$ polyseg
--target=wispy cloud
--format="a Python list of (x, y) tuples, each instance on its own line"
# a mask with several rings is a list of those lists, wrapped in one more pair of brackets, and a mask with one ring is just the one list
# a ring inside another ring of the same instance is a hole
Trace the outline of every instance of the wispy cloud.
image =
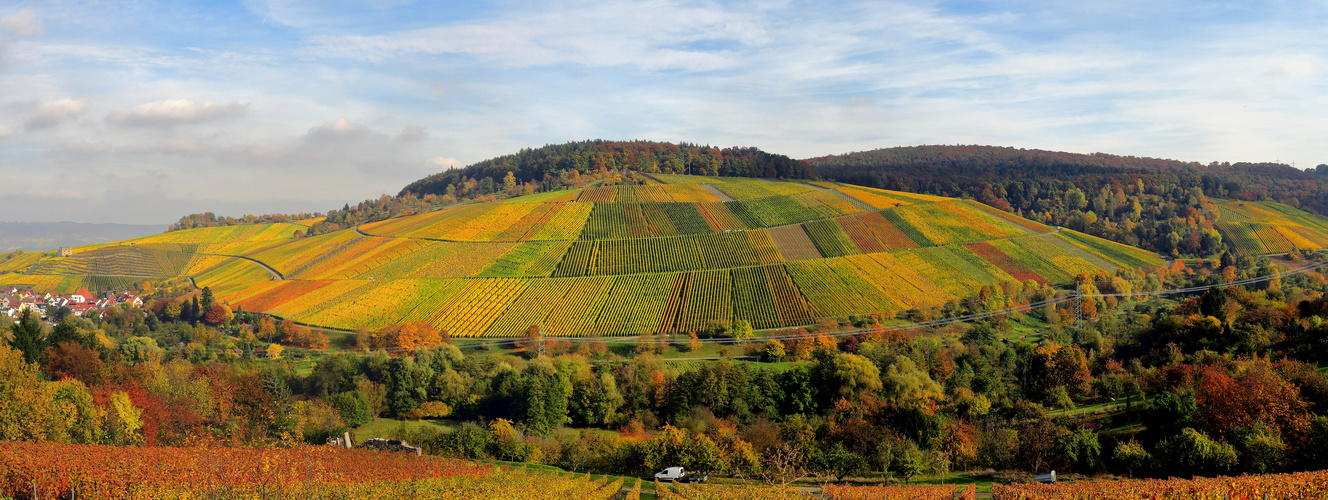
[(310, 128), (305, 137), (308, 141), (319, 143), (343, 143), (347, 141), (356, 141), (364, 139), (374, 134), (367, 126), (361, 124), (353, 123), (345, 117), (340, 117), (334, 120), (315, 127)]
[(594, 67), (631, 66), (646, 70), (710, 71), (735, 67), (734, 53), (724, 48), (704, 47), (753, 46), (768, 43), (774, 38), (767, 32), (760, 12), (731, 10), (718, 7), (685, 5), (677, 2), (653, 1), (581, 5), (565, 9), (553, 3), (550, 10), (522, 13), (487, 22), (461, 23), (373, 35), (322, 35), (313, 37), (312, 53), (321, 57), (341, 57), (374, 61), (416, 55), (463, 55), (514, 67), (544, 67), (569, 64)]
[(224, 103), (213, 101), (198, 103), (185, 99), (170, 99), (139, 105), (127, 110), (116, 110), (107, 115), (107, 120), (120, 125), (131, 126), (168, 127), (177, 125), (207, 122), (242, 116), (247, 112), (248, 106), (236, 102)]

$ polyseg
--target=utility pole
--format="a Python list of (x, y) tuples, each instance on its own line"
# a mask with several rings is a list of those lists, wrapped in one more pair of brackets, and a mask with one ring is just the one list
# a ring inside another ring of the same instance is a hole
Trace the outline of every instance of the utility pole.
[(1082, 301), (1083, 297), (1078, 289), (1076, 291), (1074, 304), (1075, 306), (1076, 322), (1075, 320), (1076, 328), (1082, 328)]
[(537, 326), (539, 334), (538, 343), (538, 353), (539, 357), (543, 357), (545, 354), (545, 346), (544, 335), (541, 321)]

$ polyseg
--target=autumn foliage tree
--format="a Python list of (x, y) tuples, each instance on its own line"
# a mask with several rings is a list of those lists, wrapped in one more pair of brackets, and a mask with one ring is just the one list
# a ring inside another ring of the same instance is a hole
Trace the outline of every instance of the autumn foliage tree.
[(1047, 344), (1036, 349), (1036, 354), (1039, 362), (1033, 368), (1040, 374), (1045, 390), (1049, 391), (1062, 386), (1069, 395), (1081, 397), (1088, 394), (1092, 377), (1084, 351), (1076, 345), (1064, 346), (1053, 344)]
[(414, 321), (405, 323), (387, 326), (371, 332), (369, 342), (371, 348), (385, 348), (400, 352), (408, 352), (416, 349), (437, 347), (443, 343), (440, 332), (427, 323), (419, 321)]
[(230, 322), (234, 315), (228, 306), (220, 304), (213, 304), (207, 311), (204, 316), (204, 321), (212, 325), (222, 325)]
[(25, 361), (21, 352), (0, 345), (0, 440), (41, 440), (45, 438), (46, 430), (46, 420), (52, 413), (43, 393), (38, 367)]
[(282, 335), (283, 342), (303, 348), (320, 350), (328, 348), (330, 342), (328, 336), (321, 331), (316, 331), (304, 326), (299, 325), (290, 320), (285, 320), (280, 325), (279, 329)]
[(1308, 406), (1300, 397), (1300, 391), (1274, 371), (1266, 359), (1252, 359), (1243, 363), (1244, 372), (1235, 377), (1215, 368), (1209, 368), (1198, 384), (1196, 394), (1200, 419), (1205, 429), (1219, 437), (1227, 437), (1235, 429), (1250, 427), (1259, 422), (1274, 426), (1285, 436), (1301, 436), (1308, 430), (1310, 421)]
[(105, 365), (98, 353), (74, 342), (62, 342), (57, 345), (46, 350), (47, 363), (44, 368), (46, 373), (53, 379), (70, 378), (76, 379), (90, 385), (100, 382)]

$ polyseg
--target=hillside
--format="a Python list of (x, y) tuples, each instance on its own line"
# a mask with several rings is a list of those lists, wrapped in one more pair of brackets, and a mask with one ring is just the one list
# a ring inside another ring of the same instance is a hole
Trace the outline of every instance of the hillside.
[(969, 197), (997, 207), (1007, 207), (1042, 223), (1068, 227), (1111, 240), (1171, 255), (1209, 257), (1228, 249), (1209, 234), (1221, 215), (1214, 203), (1220, 199), (1243, 201), (1275, 201), (1328, 215), (1327, 166), (1309, 171), (1274, 163), (1212, 163), (1208, 165), (1170, 160), (1101, 154), (1086, 155), (1061, 152), (985, 146), (922, 146), (892, 148), (807, 159), (805, 163), (823, 178), (888, 189), (956, 197)]
[(102, 280), (85, 275), (190, 276), (234, 307), (291, 318), (310, 324), (349, 329), (376, 328), (411, 320), (426, 321), (457, 336), (513, 336), (538, 323), (551, 335), (627, 335), (700, 331), (713, 322), (750, 321), (757, 329), (814, 324), (821, 318), (935, 307), (972, 297), (984, 286), (1009, 283), (1069, 284), (1076, 274), (1160, 265), (1161, 259), (1140, 250), (1025, 220), (976, 202), (821, 182), (805, 183), (659, 174), (651, 184), (596, 187), (457, 206), (434, 212), (382, 221), (314, 237), (291, 238), (297, 226), (282, 224), (191, 229), (126, 241), (116, 245), (79, 248), (71, 258), (44, 256), (0, 265), (0, 283), (65, 289)]
[(1238, 252), (1244, 254), (1259, 254), (1282, 253), (1294, 250), (1308, 250), (1328, 247), (1328, 219), (1283, 204), (1272, 202), (1247, 202), (1223, 200), (1216, 203), (1222, 215), (1215, 227)]

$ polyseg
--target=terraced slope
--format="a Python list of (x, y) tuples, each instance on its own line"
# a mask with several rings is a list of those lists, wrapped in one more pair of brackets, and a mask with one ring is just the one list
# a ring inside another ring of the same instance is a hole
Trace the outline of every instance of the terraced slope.
[[(697, 331), (714, 322), (751, 321), (756, 328), (808, 325), (826, 317), (931, 307), (974, 296), (982, 286), (1005, 283), (1068, 284), (1076, 274), (1163, 264), (1158, 256), (1067, 230), (1056, 230), (974, 202), (827, 183), (800, 183), (728, 178), (658, 175), (656, 185), (599, 187), (462, 206), (374, 223), (351, 230), (297, 239), (284, 227), (218, 228), (132, 240), (64, 258), (47, 256), (0, 268), (0, 283), (84, 281), (89, 256), (166, 255), (150, 273), (188, 275), (232, 305), (333, 328), (374, 328), (410, 320), (430, 322), (456, 336), (513, 336), (538, 323), (552, 335), (629, 335)], [(278, 272), (285, 280), (275, 280), (258, 262)]]
[(1221, 215), (1215, 227), (1240, 253), (1256, 254), (1284, 253), (1295, 249), (1306, 250), (1328, 248), (1328, 219), (1308, 213), (1284, 204), (1272, 202), (1248, 202), (1228, 200), (1219, 200), (1217, 204)]

